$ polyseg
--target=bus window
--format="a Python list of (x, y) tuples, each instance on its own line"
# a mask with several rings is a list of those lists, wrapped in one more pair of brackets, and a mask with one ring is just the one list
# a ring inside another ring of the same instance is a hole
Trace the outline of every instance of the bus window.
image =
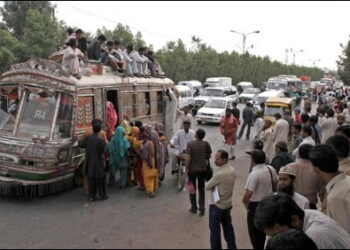
[(16, 91), (11, 92), (11, 94), (7, 95), (0, 91), (0, 132), (10, 133), (13, 132), (16, 118), (17, 114), (17, 110), (19, 105), (19, 99)]
[(56, 125), (54, 137), (54, 139), (69, 138), (70, 138), (71, 134), (72, 117), (73, 111), (73, 100), (72, 96), (66, 94), (62, 94), (61, 97), (59, 108)]
[(143, 117), (149, 115), (150, 111), (150, 99), (149, 92), (142, 92), (137, 94), (137, 112), (138, 112), (137, 116), (139, 117)]
[(163, 113), (163, 93), (162, 91), (158, 91), (157, 94), (157, 113), (159, 114)]
[(56, 92), (50, 97), (47, 92), (33, 93), (27, 92), (23, 106), (23, 111), (20, 117), (18, 132), (19, 137), (20, 136), (32, 138), (33, 135), (49, 137), (54, 117), (58, 94)]
[(89, 96), (85, 97), (78, 97), (77, 117), (77, 123), (76, 128), (79, 129), (91, 128), (91, 123), (93, 119), (94, 115), (94, 101), (93, 96)]
[[(124, 114), (125, 114), (131, 119), (135, 117), (133, 104), (134, 106), (134, 100), (133, 93), (128, 93), (122, 92), (120, 96), (121, 98), (121, 109), (118, 109), (118, 118), (120, 122), (123, 119), (123, 114)], [(122, 113), (119, 112), (124, 112)]]

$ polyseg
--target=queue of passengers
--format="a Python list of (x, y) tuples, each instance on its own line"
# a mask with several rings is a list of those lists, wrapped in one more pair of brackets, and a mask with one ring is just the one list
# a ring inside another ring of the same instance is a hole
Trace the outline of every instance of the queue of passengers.
[(83, 32), (80, 28), (75, 32), (70, 27), (67, 31), (68, 35), (65, 41), (62, 65), (66, 71), (74, 76), (75, 78), (80, 79), (82, 74), (91, 75), (91, 71), (86, 67), (89, 59), (100, 62), (105, 65), (111, 67), (116, 72), (122, 73), (123, 76), (136, 77), (155, 77), (163, 75), (162, 71), (159, 64), (155, 58), (153, 51), (149, 50), (145, 47), (141, 47), (136, 51), (131, 43), (125, 47), (117, 40), (113, 41), (107, 40), (106, 36), (100, 35), (93, 41), (89, 43), (85, 37)]

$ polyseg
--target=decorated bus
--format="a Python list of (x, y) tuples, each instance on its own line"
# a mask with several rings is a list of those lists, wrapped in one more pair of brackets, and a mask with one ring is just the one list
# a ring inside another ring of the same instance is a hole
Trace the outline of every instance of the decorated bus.
[(1, 75), (0, 82), (0, 194), (11, 196), (18, 196), (35, 197), (53, 193), (71, 188), (81, 183), (81, 176), (85, 155), (83, 150), (78, 148), (76, 139), (85, 134), (91, 127), (91, 121), (96, 118), (102, 120), (106, 130), (107, 111), (106, 104), (108, 100), (113, 103), (120, 119), (125, 113), (132, 121), (139, 120), (146, 124), (163, 123), (167, 129), (166, 134), (171, 137), (173, 125), (175, 121), (174, 112), (176, 100), (170, 97), (169, 92), (173, 86), (173, 81), (165, 77), (159, 78), (124, 77), (113, 72), (110, 68), (98, 63), (91, 63), (92, 75), (83, 77), (79, 80), (67, 74), (59, 64), (50, 60), (32, 59), (27, 62), (13, 65), (9, 71)]

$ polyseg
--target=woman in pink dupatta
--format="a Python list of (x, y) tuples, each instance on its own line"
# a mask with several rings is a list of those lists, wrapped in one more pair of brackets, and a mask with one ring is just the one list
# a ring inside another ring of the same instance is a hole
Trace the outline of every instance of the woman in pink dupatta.
[(108, 101), (107, 102), (107, 124), (108, 128), (107, 133), (107, 139), (110, 141), (115, 131), (115, 129), (117, 122), (118, 116), (116, 112), (115, 108), (112, 102)]

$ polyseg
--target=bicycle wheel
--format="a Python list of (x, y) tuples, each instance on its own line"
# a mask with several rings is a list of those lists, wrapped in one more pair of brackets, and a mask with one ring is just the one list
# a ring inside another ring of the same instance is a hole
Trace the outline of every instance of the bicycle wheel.
[(181, 166), (181, 168), (179, 170), (177, 182), (177, 187), (179, 192), (181, 192), (183, 189), (185, 185), (186, 181), (185, 166)]

